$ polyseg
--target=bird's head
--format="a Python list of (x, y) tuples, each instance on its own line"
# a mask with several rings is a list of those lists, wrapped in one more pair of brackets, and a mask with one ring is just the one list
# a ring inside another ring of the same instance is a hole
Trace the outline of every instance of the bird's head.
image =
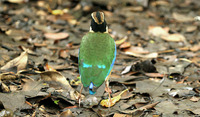
[(107, 24), (105, 20), (104, 13), (102, 12), (96, 11), (98, 12), (94, 12), (91, 14), (92, 22), (91, 20), (90, 32), (102, 32), (100, 33), (108, 32), (108, 29)]

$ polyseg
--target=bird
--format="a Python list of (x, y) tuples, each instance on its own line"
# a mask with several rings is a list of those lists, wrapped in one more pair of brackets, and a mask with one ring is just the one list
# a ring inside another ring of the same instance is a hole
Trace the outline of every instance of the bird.
[[(113, 68), (115, 60), (116, 60), (116, 45), (114, 40), (110, 35), (108, 32), (108, 27), (105, 18), (104, 13), (100, 11), (96, 11), (96, 12), (91, 13), (91, 20), (90, 29), (88, 33), (83, 36), (81, 42), (79, 50), (78, 62), (79, 72), (81, 80), (83, 87), (88, 88), (89, 86), (89, 92), (90, 96), (95, 94), (97, 89), (106, 81), (106, 87), (108, 92), (109, 88), (109, 85), (108, 80)], [(110, 97), (110, 92), (109, 94), (109, 99)]]

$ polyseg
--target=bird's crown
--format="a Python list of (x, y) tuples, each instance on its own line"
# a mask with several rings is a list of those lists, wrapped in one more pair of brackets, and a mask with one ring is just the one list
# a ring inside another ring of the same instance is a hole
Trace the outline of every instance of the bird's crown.
[(91, 15), (92, 20), (91, 23), (90, 32), (103, 32), (101, 33), (107, 32), (107, 25), (104, 17), (104, 13), (99, 11), (95, 12), (94, 11)]

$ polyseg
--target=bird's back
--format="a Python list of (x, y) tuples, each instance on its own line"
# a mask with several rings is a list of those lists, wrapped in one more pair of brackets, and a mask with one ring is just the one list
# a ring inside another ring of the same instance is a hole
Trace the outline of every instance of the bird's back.
[(97, 33), (90, 32), (84, 36), (81, 43), (79, 53), (79, 71), (81, 76), (81, 80), (85, 88), (89, 86), (91, 82), (97, 87), (98, 87), (104, 82), (106, 78), (109, 74), (113, 66), (116, 54), (116, 50), (115, 43), (112, 37), (107, 33), (95, 32)]

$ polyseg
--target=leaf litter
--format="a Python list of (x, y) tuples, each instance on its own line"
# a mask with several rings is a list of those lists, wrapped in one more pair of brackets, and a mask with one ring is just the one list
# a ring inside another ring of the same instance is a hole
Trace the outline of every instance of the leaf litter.
[[(0, 2), (0, 13), (2, 22), (0, 28), (0, 115), (5, 116), (86, 116), (154, 116), (199, 116), (199, 74), (200, 68), (199, 53), (200, 49), (199, 42), (198, 33), (199, 22), (194, 19), (198, 14), (200, 4), (196, 1), (190, 1), (184, 0), (181, 2), (177, 0), (173, 1), (150, 1), (146, 0), (140, 1), (117, 1), (111, 2), (104, 0), (101, 2), (93, 0), (87, 1), (65, 1), (67, 0), (42, 1), (8, 0)], [(111, 96), (112, 105), (108, 106), (108, 93), (104, 92), (105, 84), (100, 87), (95, 95), (90, 95), (85, 89), (80, 93), (81, 86), (79, 77), (78, 64), (78, 49), (80, 45), (81, 39), (89, 30), (91, 12), (95, 11), (95, 9), (99, 9), (105, 13), (106, 20), (109, 25), (109, 32), (116, 42), (117, 48), (117, 57), (110, 80)], [(101, 106), (101, 101), (104, 101), (107, 107)]]

